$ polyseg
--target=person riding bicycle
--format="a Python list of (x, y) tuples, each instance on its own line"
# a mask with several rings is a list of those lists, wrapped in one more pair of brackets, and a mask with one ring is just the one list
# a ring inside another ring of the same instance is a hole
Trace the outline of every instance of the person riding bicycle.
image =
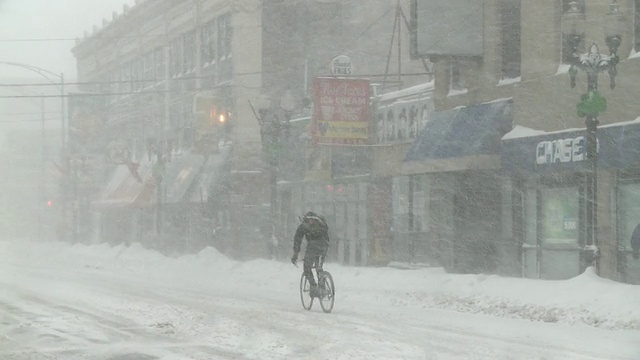
[(301, 219), (302, 223), (298, 227), (294, 236), (293, 253), (291, 260), (294, 265), (296, 264), (300, 250), (302, 239), (305, 236), (307, 243), (303, 266), (303, 271), (307, 278), (311, 286), (311, 296), (318, 296), (317, 284), (312, 271), (315, 264), (319, 275), (322, 271), (323, 262), (328, 250), (329, 242), (328, 226), (324, 217), (318, 215), (310, 211), (305, 214)]

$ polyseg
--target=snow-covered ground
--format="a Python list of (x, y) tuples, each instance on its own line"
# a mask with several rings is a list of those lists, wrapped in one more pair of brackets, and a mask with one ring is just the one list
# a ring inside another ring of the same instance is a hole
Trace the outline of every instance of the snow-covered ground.
[(625, 285), (599, 278), (591, 271), (568, 281), (541, 281), (481, 275), (451, 275), (439, 269), (355, 268), (328, 263), (325, 267), (335, 278), (337, 291), (335, 308), (331, 314), (324, 314), (315, 303), (311, 311), (302, 310), (298, 293), (300, 269), (290, 264), (264, 260), (236, 262), (211, 249), (179, 258), (168, 258), (139, 246), (71, 245), (63, 243), (14, 242), (0, 242), (0, 359), (107, 359), (111, 360), (238, 359), (640, 359), (640, 286)]

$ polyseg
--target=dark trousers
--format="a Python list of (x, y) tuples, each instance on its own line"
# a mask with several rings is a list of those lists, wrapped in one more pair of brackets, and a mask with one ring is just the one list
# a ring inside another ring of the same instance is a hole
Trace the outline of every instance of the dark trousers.
[(314, 265), (319, 276), (323, 270), (322, 270), (324, 259), (324, 255), (311, 254), (307, 252), (304, 259), (303, 266), (303, 271), (307, 278), (309, 282), (312, 286), (316, 286), (317, 284), (312, 271)]

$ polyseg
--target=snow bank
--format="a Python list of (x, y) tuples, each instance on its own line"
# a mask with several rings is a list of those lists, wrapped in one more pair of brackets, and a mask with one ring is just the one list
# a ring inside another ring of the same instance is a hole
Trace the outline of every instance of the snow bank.
[[(440, 309), (554, 323), (580, 324), (609, 329), (640, 329), (640, 286), (623, 284), (598, 277), (591, 268), (578, 277), (563, 281), (538, 280), (502, 277), (491, 275), (470, 275), (448, 274), (439, 268), (406, 269), (349, 267), (329, 263), (324, 267), (334, 275), (339, 301), (351, 302), (373, 307), (393, 306)], [(169, 258), (138, 245), (111, 247), (105, 244), (89, 246), (60, 243), (0, 242), (0, 253), (10, 262), (24, 266), (82, 269), (86, 271), (106, 271), (127, 277), (134, 274), (138, 277), (160, 279), (168, 284), (187, 284), (210, 289), (229, 289), (252, 296), (256, 290), (266, 294), (273, 291), (290, 291), (297, 288), (301, 269), (295, 269), (291, 264), (265, 260), (239, 262), (231, 260), (211, 247), (196, 254), (175, 258)]]

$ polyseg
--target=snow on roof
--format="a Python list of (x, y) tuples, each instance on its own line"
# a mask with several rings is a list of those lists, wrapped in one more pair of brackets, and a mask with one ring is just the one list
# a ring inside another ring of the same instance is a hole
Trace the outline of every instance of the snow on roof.
[[(503, 136), (501, 140), (507, 140), (527, 137), (531, 137), (543, 135), (555, 134), (585, 130), (587, 128), (571, 128), (555, 131), (550, 132), (539, 130), (534, 129), (516, 125), (513, 130)], [(635, 124), (640, 124), (640, 116), (634, 120), (629, 121), (619, 122), (599, 126), (599, 128), (604, 128), (608, 127), (621, 126)]]
[(387, 93), (380, 95), (380, 101), (386, 101), (408, 96), (415, 95), (426, 92), (432, 92), (434, 89), (434, 81), (421, 84), (404, 89)]

